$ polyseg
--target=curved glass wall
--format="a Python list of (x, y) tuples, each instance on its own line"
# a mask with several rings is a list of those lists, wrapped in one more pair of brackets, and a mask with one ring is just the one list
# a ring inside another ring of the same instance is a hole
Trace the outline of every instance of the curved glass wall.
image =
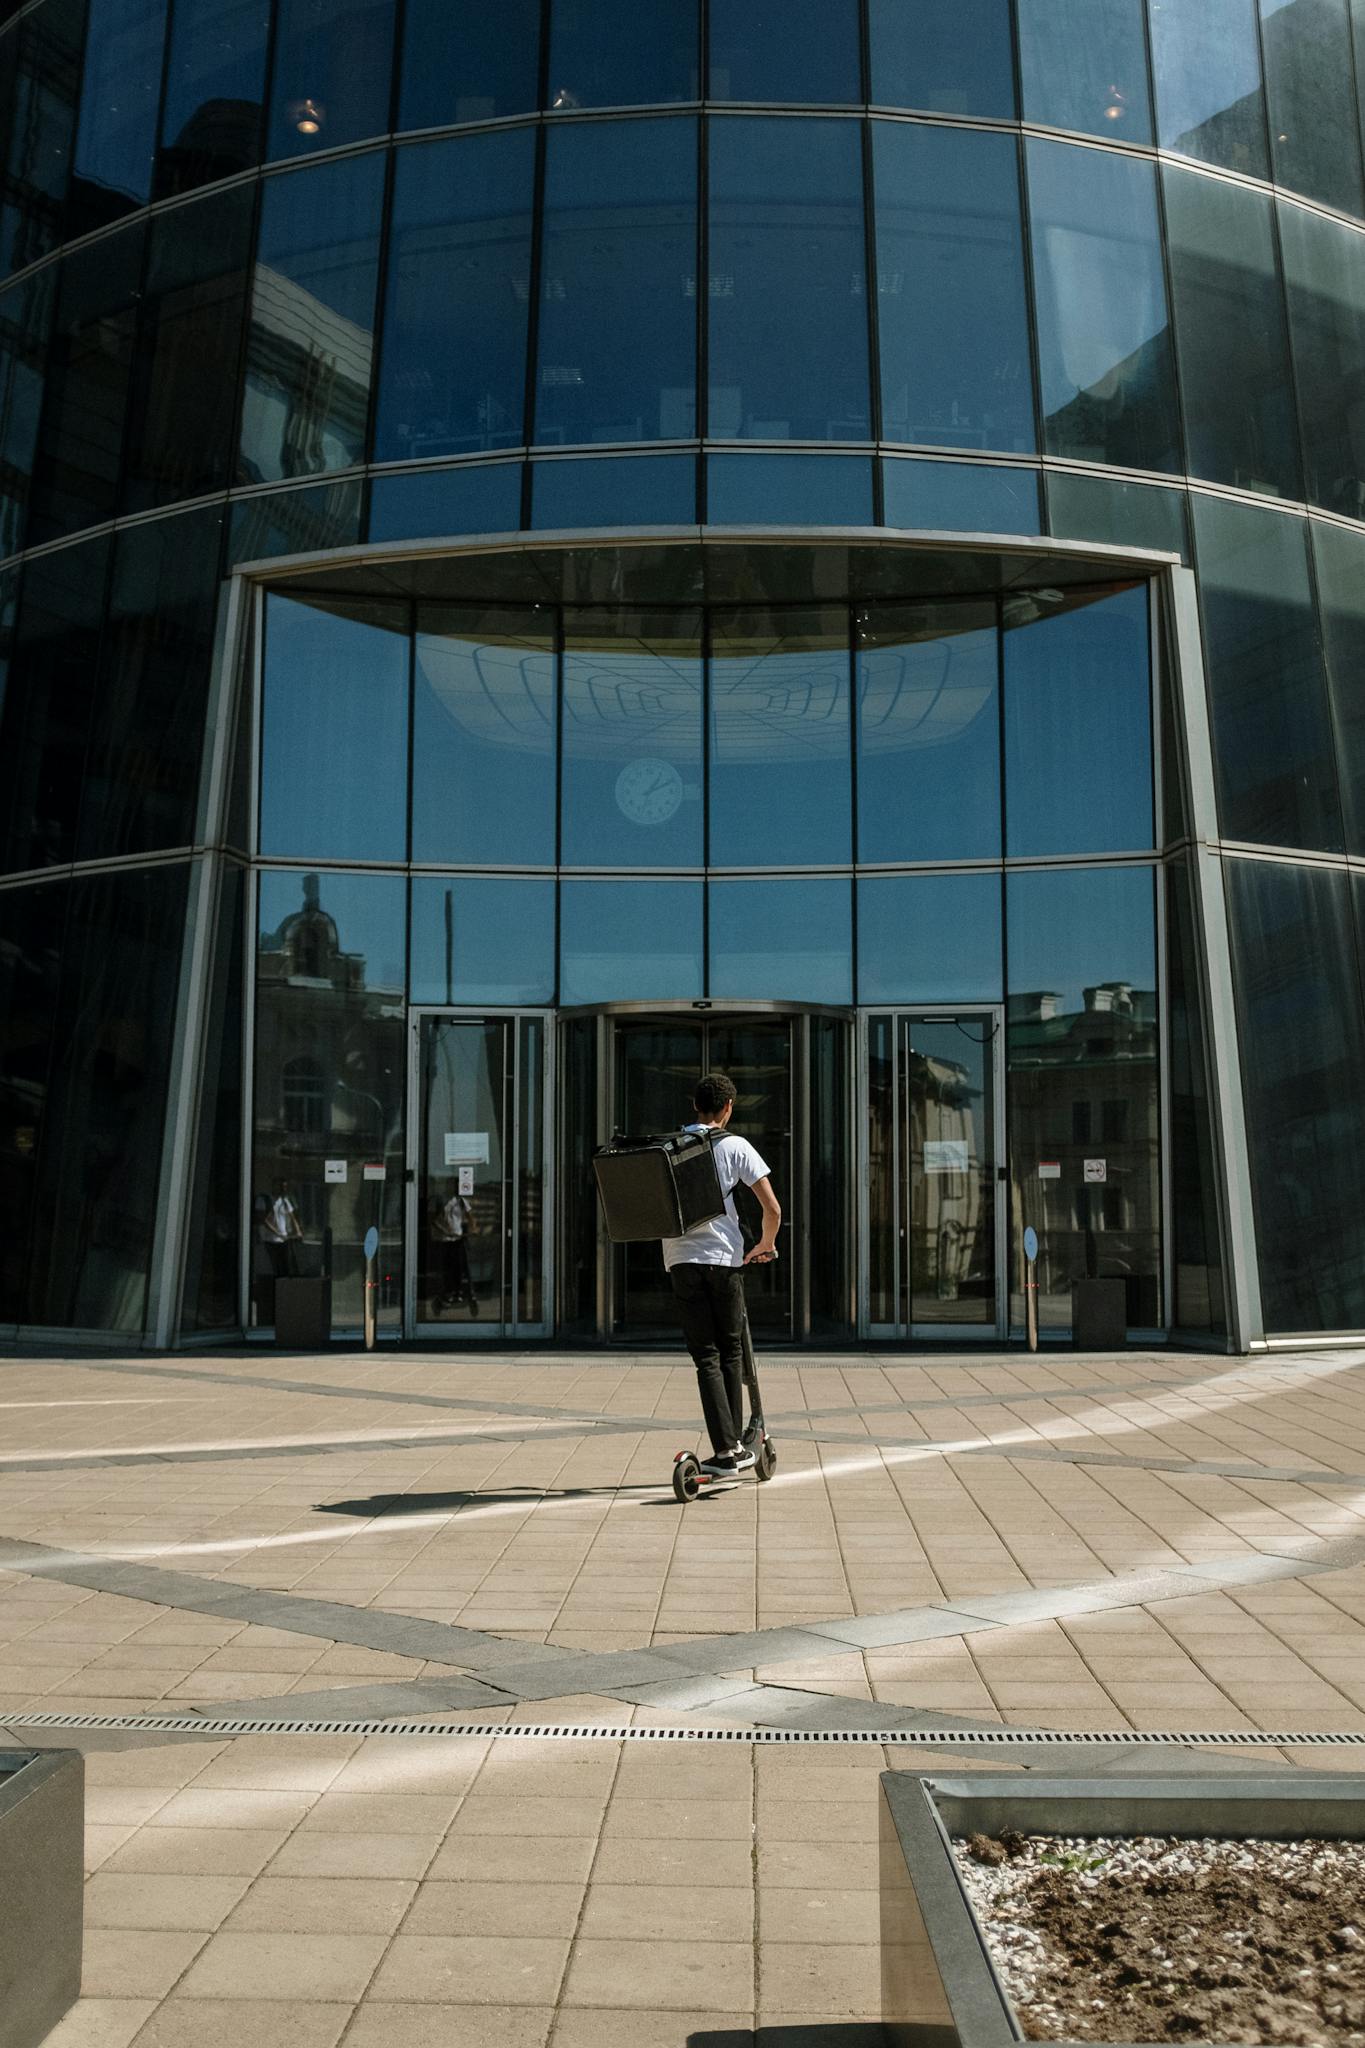
[[(642, 13), (559, 0), (523, 23), (411, 5), (397, 51), (392, 0), (90, 0), (43, 0), (0, 33), (0, 105), (9, 107), (10, 154), (0, 169), (0, 393), (0, 544), (11, 554), (162, 505), (376, 465), (375, 536), (684, 523), (928, 524), (1003, 532), (1037, 530), (1036, 508), (1009, 500), (1008, 461), (1029, 458), (1196, 480), (1309, 505), (1365, 524), (1365, 232), (1347, 218), (1365, 213), (1348, 0), (1222, 0), (1198, 11), (1160, 0), (991, 0), (908, 11), (885, 0), (814, 9), (801, 34), (749, 0), (682, 1)], [(471, 474), (479, 457), (660, 446), (828, 449), (829, 469), (743, 470), (719, 451), (702, 466)], [(365, 536), (364, 502), (352, 533), (300, 506), (254, 515), (260, 554)], [(876, 446), (917, 450), (965, 473), (865, 467)], [(259, 186), (204, 187), (261, 164), (276, 166)], [(1227, 333), (1239, 335), (1238, 379), (1221, 375)], [(396, 129), (460, 132), (386, 145)]]

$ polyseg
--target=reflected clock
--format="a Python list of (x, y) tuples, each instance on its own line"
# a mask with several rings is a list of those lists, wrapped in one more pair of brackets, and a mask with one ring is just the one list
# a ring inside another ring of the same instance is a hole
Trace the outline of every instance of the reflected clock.
[(642, 757), (629, 762), (620, 772), (615, 783), (616, 802), (623, 814), (632, 821), (643, 825), (664, 823), (673, 816), (682, 800), (684, 792), (681, 779), (674, 765), (661, 759)]

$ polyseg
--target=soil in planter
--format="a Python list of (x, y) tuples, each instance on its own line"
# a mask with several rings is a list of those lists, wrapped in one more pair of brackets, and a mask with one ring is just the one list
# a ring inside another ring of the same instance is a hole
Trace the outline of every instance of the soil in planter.
[(999, 1839), (977, 1835), (955, 1845), (971, 1899), (989, 1939), (992, 1956), (1028, 2040), (1293, 2044), (1295, 2048), (1365, 2048), (1365, 1844), (1153, 1839), (1092, 1840), (1005, 1834)]

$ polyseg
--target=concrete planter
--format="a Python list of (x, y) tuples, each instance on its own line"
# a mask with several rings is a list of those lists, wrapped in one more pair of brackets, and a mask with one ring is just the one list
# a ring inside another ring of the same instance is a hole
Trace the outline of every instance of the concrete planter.
[(84, 1761), (79, 1751), (0, 1751), (0, 2048), (36, 2048), (79, 1996), (82, 1958), (83, 1892)]
[[(887, 1772), (881, 1777), (881, 1955), (883, 2018), (893, 2048), (1010, 2048), (1025, 2037), (993, 1966), (982, 1929), (966, 1896), (949, 1838), (1006, 1831), (1085, 1838), (1129, 1835), (1277, 1839), (1365, 1840), (1365, 1776), (1298, 1772), (1269, 1775), (1084, 1780), (1009, 1773), (949, 1778)], [(1151, 2048), (1151, 2044), (1110, 2044), (1110, 2048)]]

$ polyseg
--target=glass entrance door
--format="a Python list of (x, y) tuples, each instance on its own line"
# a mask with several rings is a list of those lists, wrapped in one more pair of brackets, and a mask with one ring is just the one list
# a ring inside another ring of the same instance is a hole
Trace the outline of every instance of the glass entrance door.
[[(789, 1342), (794, 1332), (797, 1292), (803, 1278), (793, 1257), (790, 1218), (794, 1208), (792, 1100), (795, 1085), (792, 1018), (728, 1018), (713, 1020), (667, 1019), (614, 1022), (613, 1129), (620, 1136), (637, 1138), (676, 1130), (690, 1118), (691, 1087), (705, 1071), (726, 1071), (737, 1084), (738, 1093), (730, 1129), (752, 1142), (767, 1162), (786, 1215), (778, 1236), (778, 1261), (753, 1270), (745, 1286), (754, 1336)], [(617, 1338), (666, 1336), (676, 1341), (677, 1315), (657, 1243), (642, 1243), (614, 1249), (610, 1331)], [(756, 1199), (742, 1186), (735, 1195), (741, 1226), (750, 1242), (760, 1235), (761, 1217)]]
[(874, 1013), (864, 1018), (864, 1084), (868, 1151), (865, 1187), (865, 1334), (874, 1337), (923, 1337), (941, 1340), (1003, 1337), (1007, 1296), (1002, 1268), (1005, 1243), (1005, 1184), (998, 1170), (1003, 1158), (1003, 1031), (998, 1010)]
[(539, 1335), (547, 1333), (545, 1177), (547, 1024), (539, 1013), (482, 1017), (441, 1013), (416, 1013), (412, 1023), (411, 1127), (415, 1149), (411, 1176), (408, 1328), (418, 1336), (447, 1338)]

